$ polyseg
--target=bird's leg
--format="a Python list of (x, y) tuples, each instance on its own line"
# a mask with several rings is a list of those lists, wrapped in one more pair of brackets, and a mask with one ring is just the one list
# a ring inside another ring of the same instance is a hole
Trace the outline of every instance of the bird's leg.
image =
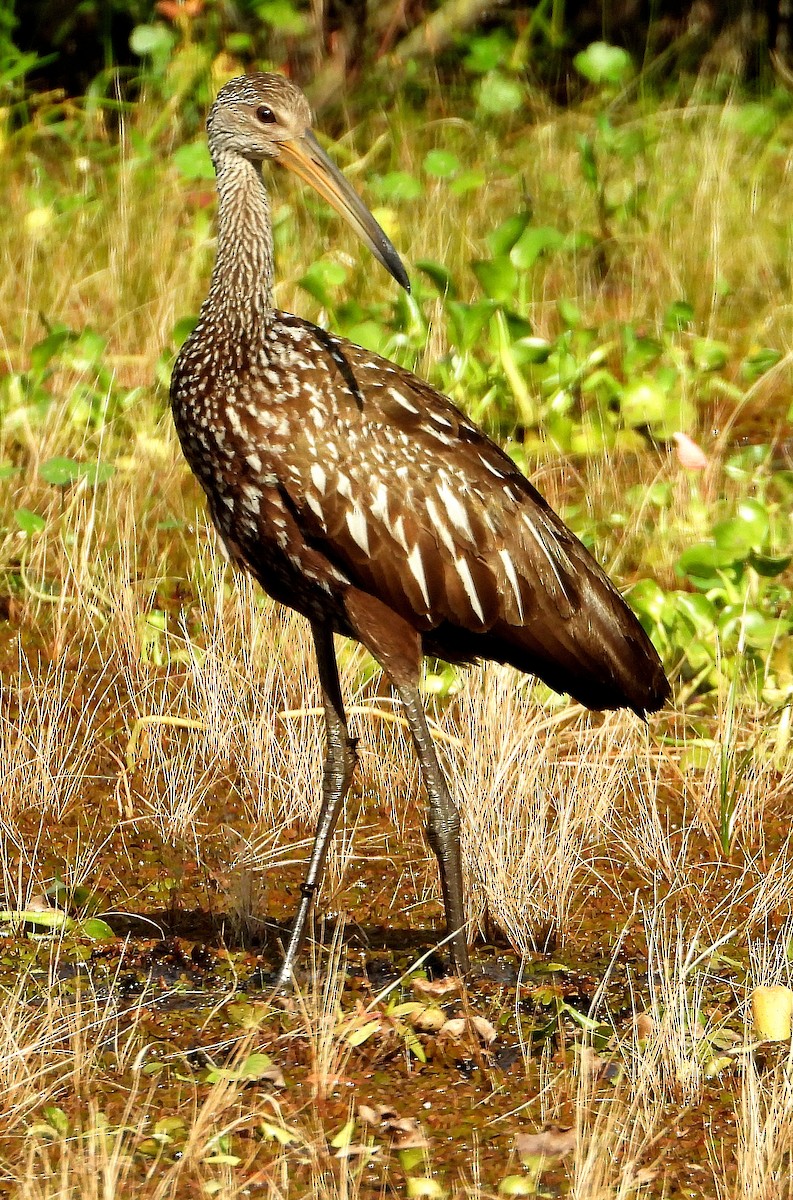
[(323, 624), (312, 622), (325, 718), (327, 746), (323, 782), (323, 797), (320, 815), (305, 882), (301, 887), (301, 900), (293, 926), (283, 962), (278, 974), (276, 986), (282, 987), (289, 984), (294, 967), (305, 939), (308, 920), (315, 895), (321, 883), (326, 857), (343, 802), (351, 782), (356, 760), (356, 741), (349, 736), (343, 705), (331, 627)]
[(432, 741), (418, 688), (421, 667), (422, 649), (419, 633), (395, 612), (375, 597), (351, 588), (344, 595), (345, 611), (356, 636), (383, 666), (399, 696), (414, 740), (429, 801), (428, 839), (438, 859), (448, 932), (451, 937), (451, 950), (457, 968), (464, 972), (469, 969), (463, 897), (459, 814), (452, 800)]
[(417, 684), (394, 681), (413, 737), (429, 801), (428, 840), (438, 860), (448, 932), (451, 938), (451, 950), (455, 964), (462, 973), (468, 971), (470, 965), (466, 937), (460, 840), (460, 820), (458, 810), (451, 797), (435, 750)]

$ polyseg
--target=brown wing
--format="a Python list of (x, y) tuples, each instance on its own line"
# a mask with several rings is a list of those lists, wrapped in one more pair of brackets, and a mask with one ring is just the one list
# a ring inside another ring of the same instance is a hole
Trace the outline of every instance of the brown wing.
[(508, 458), (448, 400), (412, 374), (343, 341), (329, 338), (336, 354), (342, 355), (358, 387), (355, 395), (339, 380), (338, 420), (327, 419), (318, 429), (309, 420), (293, 446), (290, 499), (303, 520), (306, 536), (361, 589), (373, 592), (424, 631), (448, 623), (481, 633), (497, 624), (524, 627), (541, 611), (551, 608), (558, 619), (569, 620), (581, 606), (581, 570), (603, 576), (595, 562)]

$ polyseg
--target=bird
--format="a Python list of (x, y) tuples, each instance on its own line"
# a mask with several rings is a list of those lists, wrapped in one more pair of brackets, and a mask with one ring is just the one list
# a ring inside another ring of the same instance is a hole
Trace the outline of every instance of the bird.
[(320, 816), (298, 907), (275, 982), (288, 988), (301, 952), (329, 846), (357, 762), (356, 744), (347, 727), (333, 636), (355, 639), (379, 662), (397, 695), (418, 756), (428, 801), (427, 839), (437, 858), (452, 962), (461, 974), (470, 970), (460, 846), (460, 818), (436, 752), (419, 691), (423, 656), (467, 665), (490, 659), (533, 675), (592, 710), (629, 709), (643, 717), (663, 707), (671, 688), (651, 640), (604, 570), (502, 449), (445, 396), (402, 367), (274, 305), (274, 259), (270, 202), (263, 167), (279, 163), (311, 186), (341, 215), (396, 282), (409, 291), (408, 274), (390, 239), (315, 137), (308, 98), (290, 79), (277, 73), (249, 73), (222, 85), (206, 119), (218, 195), (216, 255), (208, 294), (174, 364), (169, 398), (185, 459), (202, 486), (223, 552), (271, 597), (308, 618), (315, 645), (326, 737)]

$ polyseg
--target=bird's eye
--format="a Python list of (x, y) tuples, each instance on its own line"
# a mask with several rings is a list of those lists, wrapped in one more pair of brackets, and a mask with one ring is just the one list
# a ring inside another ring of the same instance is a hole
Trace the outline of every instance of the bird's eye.
[(258, 121), (264, 124), (269, 124), (276, 123), (277, 119), (273, 111), (269, 106), (261, 105), (256, 110), (255, 114)]

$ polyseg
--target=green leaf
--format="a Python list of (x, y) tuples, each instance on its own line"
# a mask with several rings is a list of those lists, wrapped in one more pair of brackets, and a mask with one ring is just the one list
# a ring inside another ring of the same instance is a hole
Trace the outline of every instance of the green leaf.
[(619, 86), (628, 80), (633, 74), (633, 65), (631, 57), (625, 49), (601, 41), (590, 44), (586, 49), (574, 56), (573, 63), (575, 69), (590, 82), (599, 85), (608, 85)]
[(572, 301), (566, 298), (562, 298), (557, 301), (557, 309), (560, 317), (565, 326), (569, 329), (574, 329), (582, 325), (582, 315), (577, 305)]
[(287, 1145), (299, 1141), (298, 1135), (285, 1126), (277, 1125), (262, 1119), (259, 1127), (263, 1137), (276, 1141), (281, 1145)]
[(5, 461), (0, 461), (0, 482), (11, 477), (19, 471), (19, 468), (14, 466), (11, 462)]
[(447, 1194), (440, 1182), (430, 1177), (410, 1176), (406, 1181), (406, 1195), (409, 1200), (441, 1200)]
[(368, 1038), (377, 1033), (381, 1025), (379, 1019), (371, 1021), (364, 1025), (354, 1029), (345, 1035), (345, 1041), (353, 1047), (357, 1047), (365, 1043)]
[(299, 281), (300, 286), (327, 308), (333, 307), (333, 300), (329, 289), (336, 287), (344, 283), (347, 278), (347, 270), (340, 264), (327, 259), (322, 259), (313, 263)]
[(398, 1151), (398, 1158), (403, 1171), (407, 1173), (419, 1165), (423, 1165), (425, 1154), (424, 1150), (418, 1147), (411, 1147)]
[(72, 459), (61, 457), (54, 457), (41, 464), (39, 468), (39, 475), (43, 481), (51, 485), (64, 487), (75, 483), (80, 477), (80, 465)]
[(469, 50), (463, 61), (465, 68), (473, 73), (484, 74), (499, 66), (511, 52), (513, 47), (513, 42), (506, 30), (501, 27), (492, 32), (472, 38)]
[(679, 300), (672, 303), (667, 309), (664, 315), (664, 328), (674, 332), (680, 331), (689, 327), (694, 320), (694, 310), (691, 304), (684, 300)]
[(69, 1120), (66, 1114), (61, 1108), (52, 1105), (48, 1105), (43, 1108), (43, 1115), (48, 1124), (62, 1137), (66, 1137), (69, 1133), (70, 1129), (70, 1125)]
[(760, 549), (768, 538), (770, 522), (765, 506), (758, 501), (748, 498), (739, 503), (736, 516), (727, 520), (719, 522), (713, 527), (713, 538), (717, 545), (724, 549), (730, 549), (740, 553), (743, 558), (752, 549)]
[(685, 550), (678, 559), (675, 568), (677, 573), (685, 577), (698, 588), (708, 589), (719, 581), (719, 572), (733, 565), (736, 555), (730, 550), (724, 550), (711, 543), (700, 543)]
[(300, 37), (305, 33), (308, 27), (308, 20), (306, 14), (300, 11), (297, 5), (289, 0), (257, 0), (253, 7), (258, 19), (268, 24), (274, 29), (287, 36)]
[(132, 31), (129, 41), (130, 47), (135, 54), (141, 57), (145, 56), (168, 55), (174, 43), (174, 35), (165, 24), (158, 22), (154, 24), (142, 24), (135, 27)]
[(181, 176), (188, 180), (212, 180), (214, 176), (214, 169), (205, 138), (181, 146), (172, 154), (172, 161)]
[(174, 325), (171, 334), (171, 339), (175, 348), (179, 349), (189, 335), (193, 332), (198, 322), (198, 315), (189, 315), (179, 319)]
[(79, 464), (79, 474), (85, 479), (89, 486), (93, 487), (106, 482), (115, 475), (116, 469), (113, 464), (105, 462), (95, 462)]
[(76, 340), (78, 335), (71, 330), (63, 326), (56, 326), (49, 334), (32, 348), (30, 357), (32, 370), (37, 373), (43, 372), (49, 364), (52, 359), (61, 353), (65, 345)]
[(455, 301), (448, 301), (447, 308), (451, 322), (450, 335), (453, 344), (466, 351), (474, 346), (497, 306), (495, 300), (483, 299), (472, 304)]
[(750, 352), (742, 362), (740, 370), (741, 376), (748, 381), (754, 381), (778, 363), (782, 357), (782, 353), (778, 350), (766, 347), (762, 347)]
[(578, 142), (581, 170), (584, 180), (591, 188), (596, 188), (598, 184), (598, 168), (593, 139), (585, 135), (579, 135)]
[(697, 593), (677, 592), (674, 597), (674, 608), (688, 619), (696, 632), (708, 634), (715, 628), (717, 616), (716, 608), (707, 596)]
[(457, 297), (458, 291), (453, 276), (446, 266), (431, 260), (420, 260), (415, 263), (416, 268), (428, 277), (441, 295), (446, 295), (453, 299)]
[(330, 1141), (329, 1145), (335, 1149), (340, 1149), (350, 1146), (355, 1128), (355, 1120), (351, 1118)]
[(29, 509), (24, 507), (14, 511), (14, 518), (17, 524), (24, 534), (29, 537), (42, 531), (46, 526), (46, 521), (41, 516)]
[(103, 920), (97, 917), (91, 917), (79, 923), (75, 931), (81, 935), (96, 941), (106, 941), (115, 939), (115, 935), (111, 927)]
[(72, 928), (74, 922), (62, 911), (57, 909), (0, 910), (0, 923), (27, 924), (48, 929)]
[(731, 127), (748, 137), (765, 141), (775, 132), (778, 122), (778, 117), (774, 109), (760, 102), (749, 102), (739, 105), (727, 104), (724, 109), (723, 118), (726, 125)]
[(752, 551), (749, 557), (749, 561), (754, 570), (763, 577), (775, 577), (787, 569), (793, 561), (793, 555), (771, 556)]
[(513, 247), (510, 253), (510, 259), (517, 268), (525, 270), (530, 269), (541, 255), (549, 251), (556, 251), (564, 244), (564, 234), (552, 227), (530, 227), (525, 229)]
[(693, 340), (691, 351), (692, 360), (696, 368), (701, 371), (711, 371), (721, 369), (728, 363), (729, 348), (725, 343), (703, 338), (697, 338)]
[(507, 77), (496, 70), (487, 74), (481, 81), (477, 90), (477, 102), (480, 110), (491, 115), (502, 115), (518, 111), (524, 103), (524, 89), (516, 80)]
[(223, 1080), (239, 1082), (256, 1081), (266, 1077), (273, 1071), (273, 1063), (269, 1056), (263, 1053), (253, 1053), (235, 1068), (211, 1068), (206, 1075), (207, 1082), (214, 1083)]
[(493, 258), (497, 258), (508, 254), (516, 244), (531, 220), (531, 212), (525, 211), (514, 214), (509, 217), (487, 235), (487, 244)]
[(518, 281), (517, 271), (508, 257), (501, 257), (471, 263), (472, 269), (484, 292), (491, 299), (501, 303), (509, 303), (513, 298), (517, 289)]
[(434, 149), (427, 153), (423, 162), (423, 168), (426, 173), (436, 178), (448, 178), (456, 173), (460, 167), (460, 162), (458, 158), (453, 152), (442, 149)]
[(662, 588), (652, 579), (643, 579), (636, 583), (627, 594), (627, 598), (631, 606), (639, 616), (646, 616), (655, 624), (660, 624), (666, 604), (666, 595)]
[(461, 172), (454, 178), (450, 185), (450, 191), (455, 195), (461, 195), (469, 191), (475, 190), (481, 187), (485, 181), (485, 175), (483, 171), (475, 169), (470, 169)]
[(371, 182), (371, 189), (374, 195), (380, 200), (389, 203), (414, 200), (422, 195), (423, 190), (421, 181), (407, 171), (394, 171), (381, 176), (375, 176)]

